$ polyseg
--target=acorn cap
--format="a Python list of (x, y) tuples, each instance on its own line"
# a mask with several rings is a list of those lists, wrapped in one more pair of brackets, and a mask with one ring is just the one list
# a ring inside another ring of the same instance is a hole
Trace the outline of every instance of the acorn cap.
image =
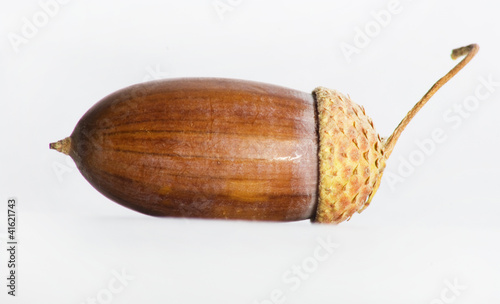
[(382, 141), (375, 129), (372, 121), (365, 113), (364, 108), (351, 101), (349, 97), (330, 89), (320, 87), (315, 89), (313, 93), (317, 101), (319, 126), (319, 197), (316, 217), (315, 221), (322, 223), (339, 223), (351, 217), (356, 211), (360, 212), (367, 207), (379, 185), (381, 176), (385, 167), (385, 160)]
[(455, 59), (465, 56), (460, 62), (445, 75), (436, 82), (414, 107), (410, 110), (393, 132), (387, 139), (382, 140), (375, 130), (372, 120), (365, 113), (364, 108), (354, 103), (347, 97), (336, 91), (320, 87), (313, 91), (317, 104), (318, 111), (319, 153), (319, 170), (318, 203), (315, 221), (322, 223), (339, 223), (350, 218), (356, 211), (361, 212), (368, 206), (380, 184), (386, 162), (402, 132), (417, 113), (438, 90), (464, 67), (475, 55), (479, 49), (478, 45), (473, 44), (452, 50), (451, 58)]

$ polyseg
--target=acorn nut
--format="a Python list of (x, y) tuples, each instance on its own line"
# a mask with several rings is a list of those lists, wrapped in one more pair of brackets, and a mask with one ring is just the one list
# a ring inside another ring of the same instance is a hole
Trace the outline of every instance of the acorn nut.
[(315, 89), (311, 94), (273, 85), (249, 81), (213, 78), (183, 78), (149, 82), (131, 86), (109, 95), (96, 104), (82, 117), (69, 137), (50, 144), (50, 148), (69, 155), (91, 185), (108, 198), (124, 206), (142, 213), (157, 216), (282, 221), (310, 220), (322, 223), (340, 223), (368, 206), (379, 186), (386, 162), (404, 128), (435, 92), (467, 64), (478, 51), (478, 46), (473, 44), (453, 51), (452, 58), (467, 56), (432, 87), (401, 122), (390, 137), (382, 140), (364, 109), (339, 92), (321, 87)]

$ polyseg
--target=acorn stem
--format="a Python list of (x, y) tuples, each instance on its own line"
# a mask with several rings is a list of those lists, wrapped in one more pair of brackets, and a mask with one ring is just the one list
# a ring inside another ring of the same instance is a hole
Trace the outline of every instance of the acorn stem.
[(386, 140), (384, 150), (385, 157), (388, 158), (392, 152), (396, 143), (402, 132), (417, 113), (438, 90), (453, 77), (477, 54), (479, 47), (476, 43), (470, 45), (455, 49), (452, 51), (451, 58), (454, 60), (465, 55), (467, 56), (444, 76), (437, 81), (421, 99), (407, 114), (396, 128), (391, 136)]
[(69, 154), (71, 147), (71, 138), (69, 137), (67, 137), (63, 139), (53, 143), (50, 143), (49, 148), (52, 149), (56, 150), (67, 155), (69, 155)]

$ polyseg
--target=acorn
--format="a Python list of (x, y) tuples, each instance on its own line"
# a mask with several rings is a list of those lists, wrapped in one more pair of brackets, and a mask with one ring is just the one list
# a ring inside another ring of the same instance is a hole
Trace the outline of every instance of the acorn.
[(71, 156), (82, 174), (94, 188), (110, 199), (124, 206), (145, 214), (157, 216), (282, 221), (310, 220), (321, 223), (339, 223), (368, 207), (379, 186), (386, 163), (403, 129), (434, 93), (471, 60), (478, 50), (478, 46), (474, 44), (453, 50), (452, 58), (467, 56), (432, 87), (401, 122), (390, 137), (382, 139), (364, 109), (339, 92), (321, 87), (316, 88), (311, 94), (273, 85), (249, 81), (213, 78), (186, 78), (155, 81), (130, 86), (105, 97), (84, 114), (69, 137), (50, 144), (50, 148)]

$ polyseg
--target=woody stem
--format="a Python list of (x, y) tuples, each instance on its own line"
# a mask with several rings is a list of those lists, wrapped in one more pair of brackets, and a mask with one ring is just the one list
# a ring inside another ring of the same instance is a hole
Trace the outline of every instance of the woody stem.
[(392, 152), (396, 143), (402, 132), (417, 113), (438, 90), (453, 77), (477, 54), (479, 47), (477, 44), (472, 44), (467, 46), (455, 49), (452, 51), (451, 58), (456, 59), (464, 55), (467, 56), (463, 59), (445, 75), (437, 81), (421, 99), (407, 114), (395, 129), (393, 133), (385, 142), (385, 157), (388, 158)]

